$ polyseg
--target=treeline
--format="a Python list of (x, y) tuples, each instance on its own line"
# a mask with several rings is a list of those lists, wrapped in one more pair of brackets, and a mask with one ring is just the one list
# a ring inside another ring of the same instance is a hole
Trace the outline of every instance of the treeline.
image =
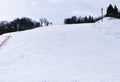
[(93, 23), (101, 19), (102, 19), (102, 17), (94, 18), (93, 17), (93, 16), (86, 17), (88, 16), (82, 17), (78, 17), (74, 16), (70, 18), (66, 18), (64, 21), (64, 24), (73, 24), (86, 23)]
[(4, 21), (0, 22), (0, 35), (5, 33), (12, 32), (21, 31), (31, 29), (38, 27), (42, 27), (44, 25), (45, 26), (49, 26), (47, 25), (52, 24), (46, 19), (40, 19), (40, 21), (37, 21), (39, 22), (33, 20), (29, 18), (24, 17), (22, 18), (17, 18), (14, 20), (10, 22)]
[(107, 7), (107, 12), (106, 17), (111, 17), (120, 18), (120, 12), (116, 5), (114, 7), (110, 4), (108, 8)]
[[(92, 16), (90, 16), (86, 17), (88, 16), (83, 17), (79, 16), (81, 17), (72, 16), (71, 18), (67, 18), (64, 20), (64, 24), (73, 24), (86, 23), (92, 23), (96, 22), (100, 20), (104, 17), (111, 17), (120, 18), (120, 12), (115, 4), (114, 8), (110, 3), (109, 7), (108, 7), (106, 12), (107, 12), (105, 15), (95, 18)], [(103, 11), (102, 10), (102, 12), (103, 12)]]

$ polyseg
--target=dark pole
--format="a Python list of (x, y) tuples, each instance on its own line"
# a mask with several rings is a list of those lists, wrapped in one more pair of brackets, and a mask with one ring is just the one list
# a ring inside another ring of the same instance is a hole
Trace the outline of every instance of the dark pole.
[(101, 8), (101, 10), (102, 20), (100, 21), (103, 21), (103, 8)]

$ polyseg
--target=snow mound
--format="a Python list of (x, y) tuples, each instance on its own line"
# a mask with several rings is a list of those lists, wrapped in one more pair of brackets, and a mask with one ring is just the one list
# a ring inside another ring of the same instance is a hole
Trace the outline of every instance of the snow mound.
[(116, 39), (120, 39), (120, 19), (112, 18), (106, 18), (102, 21), (100, 21), (95, 24), (97, 26), (95, 26), (97, 30), (98, 30), (103, 33), (111, 37)]

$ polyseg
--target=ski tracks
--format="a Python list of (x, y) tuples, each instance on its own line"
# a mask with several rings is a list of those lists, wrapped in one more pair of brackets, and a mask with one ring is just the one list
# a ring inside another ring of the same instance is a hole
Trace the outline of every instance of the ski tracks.
[(3, 47), (3, 46), (8, 40), (11, 36), (11, 34), (8, 35), (4, 38), (6, 39), (3, 39), (0, 43), (0, 48)]

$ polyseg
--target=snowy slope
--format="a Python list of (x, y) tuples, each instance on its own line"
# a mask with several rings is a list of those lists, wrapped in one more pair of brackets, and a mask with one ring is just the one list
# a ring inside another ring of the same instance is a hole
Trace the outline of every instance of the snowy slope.
[[(120, 80), (120, 42), (119, 38), (118, 38), (120, 29), (118, 29), (120, 25), (120, 20), (116, 19), (107, 20), (111, 18), (106, 18), (103, 22), (99, 23), (92, 24), (70, 25), (61, 25), (45, 27), (22, 32), (12, 33), (10, 38), (9, 39), (0, 49), (0, 82), (119, 82)], [(6, 34), (1, 36), (0, 35), (0, 39), (4, 38), (6, 36), (10, 34)], [(114, 26), (115, 28), (112, 27)]]
[[(120, 39), (120, 26), (119, 28), (120, 24), (119, 25), (120, 21), (119, 19), (111, 18), (106, 18), (105, 17), (104, 22), (99, 21), (98, 23), (100, 24), (95, 24), (96, 25), (95, 28), (103, 33), (107, 35), (116, 39)], [(100, 23), (100, 22), (101, 22), (102, 23)], [(112, 23), (109, 23), (110, 22)], [(96, 27), (97, 27), (98, 28), (96, 28)]]

